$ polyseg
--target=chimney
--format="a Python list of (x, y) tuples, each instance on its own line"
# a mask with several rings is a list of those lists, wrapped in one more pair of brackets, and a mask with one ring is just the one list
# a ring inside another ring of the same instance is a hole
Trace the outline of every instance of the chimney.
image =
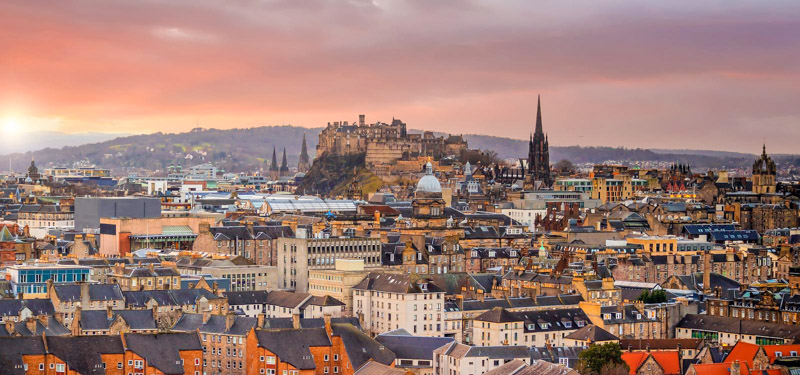
[(211, 314), (211, 313), (210, 309), (204, 309), (202, 312), (202, 318), (203, 324), (206, 324), (210, 318)]
[(629, 344), (628, 347), (628, 352), (632, 352), (632, 344)]
[(259, 313), (257, 316), (257, 329), (261, 329), (264, 327), (265, 319), (265, 314), (263, 313)]
[(712, 255), (711, 255), (710, 251), (706, 250), (704, 254), (703, 265), (703, 285), (704, 293), (710, 294), (711, 290), (710, 273), (711, 275), (711, 259)]
[(230, 330), (233, 325), (235, 322), (236, 316), (234, 313), (230, 312), (227, 314), (226, 315), (226, 322), (225, 320), (226, 327), (226, 331)]
[(36, 327), (37, 319), (33, 318), (34, 317), (29, 317), (25, 322), (26, 328), (35, 335), (36, 333)]
[(63, 312), (55, 312), (53, 316), (54, 316), (54, 318), (59, 324), (64, 325), (64, 316)]
[(203, 234), (210, 233), (210, 227), (211, 227), (210, 223), (204, 222), (203, 222), (198, 225), (198, 230), (199, 234)]
[(741, 375), (741, 369), (739, 360), (735, 360), (731, 365), (730, 370), (730, 375)]
[(113, 312), (111, 304), (110, 306), (109, 304), (106, 308), (107, 315), (107, 319), (110, 320), (112, 320), (113, 316)]
[(365, 116), (364, 114), (360, 114), (359, 117), (359, 126), (365, 126)]
[(485, 294), (482, 289), (480, 289), (476, 292), (478, 292), (478, 299), (482, 302), (484, 302), (485, 296)]
[(89, 285), (87, 282), (83, 282), (80, 284), (81, 292), (81, 307), (85, 309), (88, 309), (90, 305), (90, 300)]
[(331, 320), (331, 314), (324, 314), (323, 318), (324, 320), (324, 327), (329, 337), (332, 335)]
[(152, 309), (152, 314), (153, 320), (157, 323), (159, 318), (158, 305), (154, 305)]
[(47, 299), (51, 299), (52, 297), (52, 292), (51, 290), (53, 285), (53, 281), (52, 278), (49, 278), (46, 282), (46, 287)]
[(292, 324), (294, 329), (299, 329), (301, 328), (300, 319), (300, 314), (298, 313), (293, 313), (292, 316)]
[(8, 333), (13, 336), (15, 332), (15, 326), (13, 321), (9, 319), (6, 319), (4, 322), (5, 328)]

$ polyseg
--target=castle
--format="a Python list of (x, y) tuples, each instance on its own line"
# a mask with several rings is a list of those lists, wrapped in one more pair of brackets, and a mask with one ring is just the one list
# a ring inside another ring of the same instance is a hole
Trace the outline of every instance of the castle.
[(359, 115), (359, 123), (338, 122), (328, 123), (326, 128), (320, 133), (317, 148), (317, 156), (329, 153), (336, 155), (346, 155), (364, 153), (366, 164), (370, 167), (378, 167), (392, 164), (399, 160), (408, 160), (419, 157), (430, 157), (436, 160), (449, 155), (459, 155), (461, 151), (467, 148), (467, 142), (460, 136), (436, 137), (433, 132), (427, 131), (422, 134), (408, 134), (406, 124), (398, 119), (393, 119), (391, 124), (379, 122), (372, 124), (366, 124), (364, 115)]

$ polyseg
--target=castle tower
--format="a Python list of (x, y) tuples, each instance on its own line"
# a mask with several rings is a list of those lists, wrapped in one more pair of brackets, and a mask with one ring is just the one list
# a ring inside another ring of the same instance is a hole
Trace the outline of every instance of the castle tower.
[(531, 175), (534, 181), (540, 181), (546, 187), (552, 186), (552, 181), (549, 158), (549, 142), (547, 136), (543, 131), (541, 112), (541, 105), (540, 96), (537, 99), (537, 114), (534, 134), (530, 138), (529, 144), (528, 167)]
[(282, 160), (280, 167), (280, 175), (283, 176), (287, 175), (289, 171), (287, 160), (286, 151), (285, 147), (284, 146)]
[(754, 193), (761, 194), (771, 194), (776, 192), (776, 176), (777, 174), (776, 165), (772, 159), (766, 153), (766, 148), (764, 143), (761, 156), (754, 162), (752, 170), (752, 189)]
[(302, 145), (297, 168), (298, 172), (303, 172), (303, 173), (307, 172), (310, 168), (310, 164), (309, 157), (307, 150), (306, 138), (304, 132), (303, 136)]

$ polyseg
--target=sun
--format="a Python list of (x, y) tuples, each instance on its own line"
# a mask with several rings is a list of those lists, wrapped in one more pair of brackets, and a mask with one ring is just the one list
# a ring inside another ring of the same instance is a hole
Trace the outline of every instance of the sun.
[(19, 132), (20, 130), (20, 125), (18, 121), (14, 118), (9, 117), (4, 120), (2, 125), (3, 129), (3, 133), (8, 134), (15, 134)]

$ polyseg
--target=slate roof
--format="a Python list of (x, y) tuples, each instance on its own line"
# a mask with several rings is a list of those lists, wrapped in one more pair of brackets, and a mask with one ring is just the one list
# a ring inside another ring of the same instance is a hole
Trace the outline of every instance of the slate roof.
[[(98, 301), (119, 300), (123, 300), (123, 294), (118, 284), (88, 284), (89, 296), (89, 301)], [(59, 300), (63, 302), (81, 302), (81, 284), (54, 284), (53, 288)]]
[[(418, 284), (412, 281), (411, 275), (407, 274), (374, 273), (370, 273), (360, 282), (353, 287), (353, 289), (368, 290), (375, 290), (384, 292), (399, 293), (423, 293), (424, 291), (420, 288)], [(445, 291), (429, 282), (427, 291), (436, 293)]]
[(137, 334), (131, 333), (125, 335), (125, 339), (128, 349), (129, 349), (146, 360), (148, 364), (168, 375), (179, 374), (184, 374), (184, 369), (181, 365), (180, 351), (202, 351), (202, 346), (199, 338), (196, 333), (173, 333), (151, 334)]
[(501, 307), (495, 307), (490, 310), (485, 312), (474, 318), (474, 320), (478, 321), (482, 321), (495, 323), (499, 323), (514, 322), (523, 321), (523, 318), (518, 316), (511, 312)]
[[(86, 336), (52, 337), (46, 337), (49, 351), (57, 357), (65, 361), (69, 368), (83, 375), (98, 374), (105, 374), (101, 354), (124, 354), (125, 351), (120, 336)], [(109, 362), (108, 366), (113, 366)], [(75, 348), (81, 348), (77, 351)]]
[(742, 333), (748, 335), (755, 335), (763, 337), (778, 338), (784, 339), (789, 338), (800, 339), (800, 326), (778, 324), (758, 321), (742, 320), (736, 318), (715, 316), (711, 315), (687, 314), (675, 327), (705, 331), (731, 333)]
[(566, 359), (570, 368), (574, 368), (578, 361), (578, 357), (580, 353), (588, 347), (533, 347), (529, 348), (530, 358), (532, 362), (542, 360), (552, 363), (560, 363), (562, 359)]
[(178, 290), (163, 290), (141, 291), (129, 291), (123, 292), (125, 300), (126, 307), (131, 308), (141, 308), (146, 307), (146, 304), (151, 298), (157, 302), (159, 306), (176, 306), (193, 305), (197, 303), (200, 299), (204, 297), (210, 301), (222, 298), (205, 289), (182, 289)]
[(455, 340), (453, 338), (441, 337), (434, 337), (412, 336), (407, 331), (405, 335), (392, 335), (382, 334), (377, 336), (375, 340), (383, 345), (394, 353), (398, 359), (433, 360), (433, 351), (438, 348)]
[[(263, 329), (289, 329), (293, 328), (293, 322), (292, 318), (269, 318), (264, 320)], [(304, 318), (300, 320), (300, 328), (324, 328), (324, 318)], [(360, 323), (357, 317), (343, 317), (339, 318), (331, 318), (331, 323), (350, 324), (360, 329), (361, 328)]]
[(30, 310), (34, 316), (43, 315), (54, 315), (54, 307), (50, 299), (0, 299), (0, 316), (18, 316), (20, 311), (26, 307)]
[[(292, 329), (270, 330), (256, 330), (256, 336), (259, 346), (265, 348), (279, 357), (282, 362), (286, 362), (300, 370), (311, 370), (316, 369), (316, 367), (309, 347), (324, 347), (332, 345), (331, 342), (324, 329), (320, 328), (312, 329)], [(286, 345), (286, 343), (291, 343), (294, 345)]]
[(113, 310), (111, 319), (108, 318), (108, 314), (106, 310), (85, 310), (81, 311), (79, 324), (83, 330), (99, 331), (108, 330), (117, 318), (121, 317), (129, 327), (133, 330), (141, 331), (146, 330), (156, 330), (157, 326), (151, 310)]
[(598, 342), (619, 340), (618, 337), (603, 329), (592, 324), (583, 327), (569, 334), (564, 338), (570, 339), (589, 342), (593, 343)]
[(17, 375), (24, 375), (22, 355), (42, 355), (46, 354), (45, 346), (43, 337), (38, 336), (36, 337), (0, 337), (0, 374)]
[[(69, 335), (70, 331), (60, 323), (52, 316), (47, 316), (46, 325), (37, 319), (35, 323), (34, 331), (30, 330), (25, 322), (14, 322), (14, 333), (23, 336), (40, 336), (45, 333), (48, 336), (60, 336)], [(7, 337), (12, 335), (7, 331), (5, 326), (0, 326), (0, 337)]]
[(374, 361), (370, 361), (354, 372), (354, 375), (402, 375), (406, 374), (406, 371), (401, 369), (392, 367)]
[(266, 304), (268, 299), (269, 291), (246, 291), (244, 292), (225, 292), (224, 296), (228, 298), (229, 305), (245, 305)]
[(375, 340), (370, 337), (358, 328), (350, 324), (333, 323), (332, 321), (331, 326), (333, 335), (340, 337), (350, 360), (354, 368), (358, 369), (371, 360), (382, 364), (389, 365), (394, 362), (396, 358), (395, 354)]
[(201, 333), (224, 334), (229, 335), (244, 336), (252, 329), (256, 327), (258, 322), (257, 318), (253, 318), (242, 316), (234, 316), (234, 321), (230, 328), (226, 328), (226, 323), (227, 317), (223, 315), (211, 315), (206, 323), (203, 323), (203, 314), (184, 314), (172, 328), (173, 331), (180, 332), (193, 332), (198, 329)]

